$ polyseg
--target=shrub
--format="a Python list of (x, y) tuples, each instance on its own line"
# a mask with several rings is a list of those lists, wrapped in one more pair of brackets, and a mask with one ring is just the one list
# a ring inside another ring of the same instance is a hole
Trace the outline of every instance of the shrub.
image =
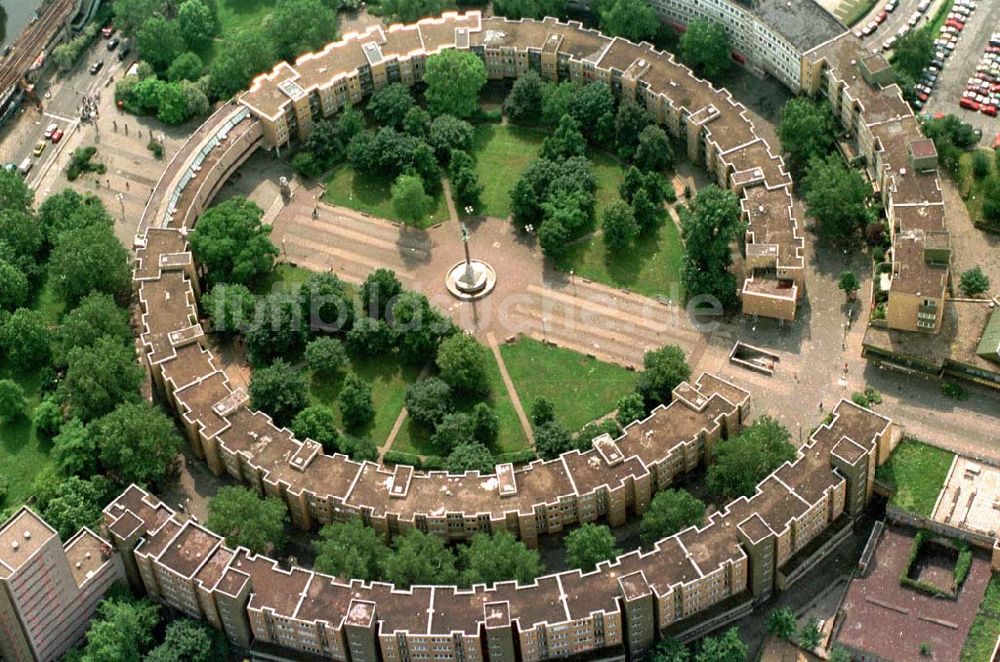
[(987, 154), (984, 151), (978, 150), (972, 153), (972, 170), (973, 174), (976, 179), (984, 179), (990, 172), (990, 160)]
[(147, 149), (151, 151), (156, 159), (162, 159), (164, 152), (164, 150), (162, 142), (155, 139), (151, 139), (147, 145)]
[(968, 391), (961, 385), (957, 383), (949, 381), (943, 381), (940, 385), (941, 392), (947, 397), (957, 400), (963, 401), (968, 399)]

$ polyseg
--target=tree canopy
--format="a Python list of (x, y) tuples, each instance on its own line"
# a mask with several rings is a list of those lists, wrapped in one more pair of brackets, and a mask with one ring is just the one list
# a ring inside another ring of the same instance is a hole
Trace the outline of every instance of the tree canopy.
[(336, 426), (336, 418), (334, 410), (326, 405), (312, 405), (301, 410), (295, 417), (291, 426), (293, 433), (300, 439), (311, 439), (321, 444), (325, 452), (334, 453), (340, 450), (338, 443), (340, 436)]
[(667, 345), (655, 350), (648, 351), (644, 356), (644, 370), (640, 375), (637, 383), (636, 390), (643, 398), (647, 411), (659, 404), (669, 404), (672, 399), (672, 390), (682, 382), (690, 378), (691, 372), (682, 349), (675, 345)]
[(733, 192), (711, 185), (700, 190), (692, 202), (679, 210), (685, 246), (681, 277), (689, 298), (697, 296), (712, 296), (724, 306), (734, 304), (736, 297), (736, 279), (730, 268), (732, 261), (731, 244), (736, 238), (742, 226), (739, 201)]
[(272, 270), (278, 250), (269, 239), (271, 228), (262, 224), (263, 211), (254, 203), (244, 198), (233, 198), (207, 209), (188, 238), (196, 259), (208, 272), (209, 280), (214, 283), (226, 283), (249, 284)]
[(751, 496), (760, 481), (786, 461), (795, 460), (796, 448), (789, 442), (790, 434), (777, 420), (765, 414), (757, 418), (739, 434), (718, 443), (706, 476), (706, 484), (711, 492), (720, 500), (729, 500), (741, 496)]
[(505, 531), (501, 531), (492, 536), (484, 533), (476, 534), (468, 546), (461, 548), (460, 555), (463, 567), (463, 580), (466, 585), (488, 584), (515, 579), (522, 583), (530, 583), (544, 571), (538, 551), (528, 548), (511, 534)]
[(705, 515), (705, 504), (685, 490), (679, 489), (668, 489), (657, 493), (653, 498), (648, 508), (643, 514), (640, 525), (640, 535), (643, 542), (649, 544), (678, 532), (690, 526), (699, 526), (703, 523)]
[(844, 244), (853, 242), (870, 217), (869, 203), (873, 195), (871, 184), (860, 170), (848, 168), (839, 154), (832, 154), (824, 158), (815, 157), (810, 161), (806, 176), (802, 182), (807, 210), (810, 215), (817, 219), (819, 234), (828, 241)]
[(495, 461), (489, 449), (480, 442), (470, 441), (455, 446), (447, 456), (445, 460), (445, 468), (451, 473), (461, 473), (474, 470), (484, 474), (491, 473), (494, 469)]
[(440, 371), (441, 379), (447, 383), (455, 393), (468, 396), (483, 397), (489, 393), (489, 379), (487, 370), (490, 359), (486, 349), (471, 335), (463, 333), (457, 333), (443, 340), (438, 347), (436, 363)]
[(329, 573), (345, 580), (352, 578), (366, 580), (377, 580), (382, 577), (384, 565), (389, 555), (389, 549), (379, 535), (370, 527), (365, 525), (360, 518), (354, 518), (345, 523), (335, 522), (321, 528), (317, 537), (313, 542), (313, 547), (316, 553), (315, 568), (318, 572)]
[(110, 412), (121, 403), (132, 402), (138, 399), (138, 391), (142, 378), (142, 370), (135, 360), (134, 349), (111, 338), (102, 337), (88, 347), (79, 347), (70, 351), (67, 356), (68, 366), (62, 388), (71, 414), (88, 421)]
[(256, 553), (267, 553), (274, 549), (280, 550), (284, 543), (284, 528), (287, 517), (287, 508), (283, 500), (276, 497), (261, 498), (255, 492), (240, 486), (229, 486), (220, 488), (217, 494), (209, 500), (208, 508), (209, 514), (204, 526), (225, 537), (229, 547), (244, 546)]
[(131, 283), (131, 270), (128, 253), (115, 236), (109, 226), (92, 225), (65, 231), (61, 233), (49, 259), (48, 265), (50, 277), (57, 290), (70, 306), (74, 306), (86, 295), (94, 291), (110, 294), (120, 302), (127, 301)]
[(225, 635), (203, 622), (181, 617), (167, 625), (163, 641), (146, 655), (143, 662), (212, 662), (228, 659), (229, 647)]
[(119, 405), (110, 413), (93, 422), (90, 432), (94, 437), (99, 451), (101, 464), (107, 474), (123, 485), (133, 483), (156, 486), (162, 486), (167, 476), (172, 474), (176, 468), (175, 459), (181, 448), (181, 440), (172, 421), (162, 410), (144, 403), (124, 403)]
[(84, 662), (108, 662), (115, 660), (126, 662), (138, 662), (153, 643), (155, 630), (160, 620), (159, 607), (146, 599), (137, 600), (113, 597), (104, 599), (98, 604), (96, 617), (92, 619), (87, 631), (86, 640), (80, 659)]
[(273, 45), (278, 58), (292, 61), (300, 54), (316, 51), (329, 42), (336, 40), (337, 34), (337, 13), (320, 0), (278, 0), (269, 18), (265, 24), (268, 37)]
[(653, 40), (660, 26), (659, 20), (653, 7), (644, 0), (613, 0), (610, 5), (599, 13), (599, 24), (602, 31), (608, 35), (623, 37), (636, 43)]
[(254, 369), (250, 389), (252, 406), (271, 415), (279, 426), (289, 425), (293, 418), (308, 404), (307, 387), (304, 377), (301, 372), (283, 360), (279, 359), (269, 366)]
[(679, 43), (679, 50), (682, 60), (698, 74), (710, 79), (717, 79), (729, 70), (731, 63), (731, 47), (729, 37), (721, 23), (714, 21), (699, 19), (689, 21)]
[(385, 561), (385, 579), (404, 589), (416, 584), (426, 585), (433, 584), (454, 584), (459, 576), (455, 564), (455, 556), (442, 537), (431, 533), (426, 533), (416, 529), (411, 529), (406, 533), (396, 537), (393, 554)]
[(468, 118), (478, 111), (478, 96), (487, 79), (485, 65), (481, 59), (473, 53), (454, 49), (448, 49), (427, 57), (423, 78), (426, 85), (425, 97), (432, 113), (439, 114), (449, 113), (459, 118)]
[(585, 571), (592, 570), (598, 562), (612, 559), (620, 554), (621, 550), (617, 548), (613, 534), (607, 526), (590, 523), (586, 523), (571, 531), (565, 538), (566, 554), (566, 561), (571, 567), (580, 568)]
[(783, 148), (789, 157), (789, 164), (794, 174), (800, 175), (813, 157), (825, 157), (834, 147), (836, 138), (836, 124), (829, 102), (819, 101), (805, 97), (796, 97), (789, 100), (782, 109), (777, 132)]

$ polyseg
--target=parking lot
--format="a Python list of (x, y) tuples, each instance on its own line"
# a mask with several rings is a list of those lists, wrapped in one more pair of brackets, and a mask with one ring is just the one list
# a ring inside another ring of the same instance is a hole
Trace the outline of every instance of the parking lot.
[(975, 111), (959, 108), (959, 101), (969, 79), (974, 76), (977, 67), (993, 32), (1000, 32), (1000, 2), (983, 1), (979, 3), (977, 8), (967, 23), (952, 55), (947, 61), (932, 95), (922, 111), (930, 113), (953, 113), (983, 132), (983, 143), (992, 144), (992, 139), (1000, 130), (1000, 119)]
[[(863, 41), (870, 50), (877, 53), (884, 52), (883, 45), (888, 39), (897, 37), (901, 28), (915, 29), (908, 24), (914, 12), (919, 12), (918, 8), (921, 4), (921, 0), (898, 0), (893, 11), (886, 13), (884, 20), (878, 23), (881, 12), (885, 11), (887, 5), (891, 4), (891, 0), (877, 2), (870, 13), (851, 28)], [(938, 10), (947, 0), (932, 0), (920, 14), (919, 19), (915, 24), (915, 28), (921, 27), (932, 19)], [(865, 27), (870, 25), (876, 23), (873, 30), (867, 35), (863, 34)]]

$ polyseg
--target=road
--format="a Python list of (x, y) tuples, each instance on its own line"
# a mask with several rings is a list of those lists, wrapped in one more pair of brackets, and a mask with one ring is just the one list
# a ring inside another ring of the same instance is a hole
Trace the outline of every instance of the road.
[(970, 17), (952, 55), (947, 61), (934, 91), (923, 111), (933, 113), (940, 112), (957, 114), (962, 120), (983, 131), (984, 142), (992, 143), (992, 136), (1000, 131), (1000, 120), (975, 111), (964, 110), (959, 107), (958, 102), (968, 80), (975, 72), (976, 66), (986, 47), (992, 32), (1000, 30), (1000, 2), (986, 0), (977, 3), (977, 7)]
[[(899, 5), (877, 29), (871, 35), (863, 38), (863, 43), (873, 52), (882, 53), (882, 44), (888, 37), (896, 35), (900, 28), (907, 24), (912, 13), (916, 11), (920, 0), (900, 0)], [(854, 26), (852, 30), (859, 30), (876, 17), (886, 4), (886, 0), (880, 0), (867, 15)], [(935, 0), (921, 18), (915, 27), (918, 28), (932, 20), (939, 8), (946, 0)]]
[[(96, 93), (113, 96), (113, 82), (124, 68), (124, 64), (118, 60), (117, 53), (109, 53), (106, 49), (106, 42), (100, 39), (88, 50), (74, 69), (54, 82), (50, 80), (40, 81), (36, 88), (42, 100), (41, 113), (27, 103), (22, 116), (12, 123), (17, 125), (8, 128), (10, 135), (5, 136), (0, 155), (5, 162), (19, 164), (27, 157), (32, 157), (35, 165), (28, 178), (28, 183), (34, 187), (41, 181), (47, 171), (65, 149), (73, 134), (81, 129), (80, 110), (83, 99)], [(48, 142), (40, 157), (33, 157), (32, 152), (36, 144), (41, 139), (46, 126), (51, 123), (57, 123), (66, 134), (61, 142), (54, 145)], [(89, 74), (90, 64), (101, 58), (106, 64), (97, 76)]]

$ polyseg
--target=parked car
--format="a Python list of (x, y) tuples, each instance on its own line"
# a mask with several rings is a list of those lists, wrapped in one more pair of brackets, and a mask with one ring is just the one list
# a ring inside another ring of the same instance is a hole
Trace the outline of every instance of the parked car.
[(104, 63), (103, 60), (98, 60), (93, 63), (89, 69), (89, 71), (92, 75), (96, 75), (103, 67)]
[(131, 49), (131, 45), (130, 40), (127, 38), (122, 41), (118, 56), (119, 60), (121, 61), (125, 60), (129, 53)]
[(54, 144), (59, 143), (61, 139), (64, 135), (64, 131), (60, 128), (61, 129), (56, 129), (53, 133), (51, 137), (51, 142)]
[(59, 128), (57, 123), (50, 123), (44, 131), (43, 136), (46, 139), (50, 139), (55, 131)]
[(39, 140), (36, 144), (32, 152), (35, 157), (39, 156), (43, 153), (45, 149), (47, 144), (45, 140)]
[(18, 166), (18, 171), (22, 176), (26, 176), (31, 170), (33, 168), (34, 162), (30, 157), (26, 157)]
[(963, 97), (959, 103), (960, 107), (971, 110), (975, 111), (979, 111), (980, 104), (976, 101), (969, 98)]
[(980, 106), (980, 112), (993, 117), (997, 117), (997, 106), (993, 104), (989, 104)]
[(887, 12), (883, 10), (877, 14), (875, 20), (880, 24), (884, 22), (887, 18), (888, 17), (888, 13)]
[(885, 6), (885, 11), (892, 13), (896, 9), (898, 5), (897, 0), (890, 0)]
[(118, 38), (116, 37), (107, 41), (107, 51), (114, 51), (118, 46), (120, 42)]
[(113, 24), (109, 24), (103, 28), (102, 27), (101, 34), (104, 39), (109, 39), (114, 33), (115, 28)]

